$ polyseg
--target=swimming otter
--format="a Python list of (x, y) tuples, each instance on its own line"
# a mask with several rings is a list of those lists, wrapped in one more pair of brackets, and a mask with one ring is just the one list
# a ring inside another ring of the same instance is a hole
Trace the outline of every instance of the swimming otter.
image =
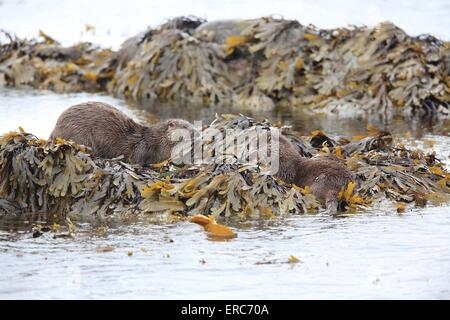
[(318, 156), (311, 158), (305, 158), (300, 155), (294, 146), (287, 138), (280, 134), (279, 141), (279, 169), (276, 176), (288, 183), (295, 184), (303, 188), (309, 186), (311, 192), (327, 210), (331, 214), (335, 214), (338, 206), (338, 195), (341, 189), (347, 185), (347, 183), (353, 179), (353, 174), (339, 159), (326, 156)]
[(123, 155), (126, 162), (139, 165), (158, 163), (170, 158), (173, 147), (180, 141), (179, 134), (186, 136), (186, 134), (192, 135), (195, 129), (191, 123), (180, 119), (170, 119), (151, 126), (145, 126), (137, 123), (115, 108), (105, 103), (99, 102), (85, 102), (71, 107), (62, 113), (58, 119), (54, 129), (49, 139), (61, 138), (75, 142), (92, 148), (93, 153), (97, 156), (105, 158), (112, 158)]

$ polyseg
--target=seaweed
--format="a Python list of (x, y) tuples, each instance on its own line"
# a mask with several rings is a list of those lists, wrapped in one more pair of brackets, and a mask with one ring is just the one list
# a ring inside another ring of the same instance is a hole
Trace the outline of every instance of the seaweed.
[(18, 39), (6, 34), (6, 41), (0, 42), (0, 86), (28, 86), (60, 92), (87, 91), (105, 91), (111, 94), (136, 100), (181, 101), (193, 106), (227, 105), (255, 108), (272, 108), (279, 105), (306, 108), (320, 113), (375, 114), (386, 120), (399, 115), (406, 117), (448, 117), (450, 102), (450, 47), (448, 42), (441, 41), (429, 35), (411, 37), (392, 23), (383, 22), (373, 28), (359, 27), (320, 29), (312, 25), (304, 26), (297, 21), (265, 17), (258, 19), (207, 22), (196, 17), (181, 17), (170, 20), (156, 28), (151, 28), (127, 40), (117, 52), (96, 47), (88, 43), (82, 43), (69, 47), (63, 47), (45, 33), (41, 32), (42, 41)]
[(72, 142), (59, 139), (52, 141), (45, 141), (37, 138), (33, 135), (21, 131), (7, 133), (1, 137), (0, 176), (0, 196), (8, 201), (18, 205), (22, 211), (31, 213), (42, 212), (49, 214), (62, 215), (72, 212), (82, 215), (87, 214), (94, 214), (105, 215), (117, 212), (123, 213), (134, 208), (134, 202), (140, 197), (140, 190), (150, 177), (144, 173), (137, 175), (133, 167), (118, 160), (103, 160), (91, 158), (86, 147), (77, 145)]
[[(134, 56), (127, 63), (122, 62), (116, 71), (115, 76), (107, 87), (108, 91), (114, 94), (135, 99), (184, 100), (199, 104), (213, 104), (226, 100), (231, 99), (232, 95), (231, 81), (226, 63), (222, 60), (226, 55), (217, 44), (201, 42), (189, 34), (176, 29), (169, 28), (158, 31), (153, 34), (150, 41), (145, 40), (139, 46)], [(126, 52), (128, 48), (123, 48), (121, 52)]]
[(32, 87), (38, 89), (52, 90), (59, 93), (68, 92), (99, 92), (104, 90), (103, 85), (107, 79), (112, 77), (113, 70), (109, 70), (106, 65), (114, 54), (111, 50), (98, 48), (90, 43), (81, 43), (68, 47), (64, 47), (41, 31), (40, 36), (45, 40), (41, 41), (14, 38), (10, 35), (7, 43), (0, 43), (0, 85), (14, 87)]
[[(91, 157), (89, 148), (61, 139), (41, 140), (21, 129), (17, 132), (9, 132), (0, 137), (0, 213), (4, 215), (23, 213), (45, 213), (64, 217), (79, 216), (117, 216), (161, 213), (183, 217), (201, 214), (241, 219), (271, 218), (290, 214), (313, 213), (320, 209), (318, 203), (307, 187), (303, 189), (283, 182), (269, 173), (263, 163), (248, 163), (239, 153), (231, 154), (225, 147), (227, 139), (208, 139), (208, 130), (231, 133), (231, 140), (240, 142), (244, 149), (250, 148), (252, 141), (239, 139), (240, 135), (247, 134), (256, 128), (263, 130), (276, 129), (267, 120), (261, 121), (242, 116), (224, 115), (216, 118), (210, 125), (203, 129), (204, 136), (197, 137), (204, 142), (204, 150), (226, 150), (223, 154), (215, 152), (212, 162), (182, 163), (175, 157), (169, 161), (147, 167), (126, 164), (119, 159), (103, 159)], [(330, 136), (323, 132), (314, 132), (308, 136), (299, 136), (285, 128), (285, 134), (305, 157), (324, 156), (339, 158), (355, 173), (355, 180), (340, 192), (340, 208), (353, 212), (372, 206), (379, 201), (390, 200), (395, 203), (414, 203), (419, 206), (448, 201), (450, 194), (450, 174), (442, 163), (435, 155), (408, 148), (395, 140), (390, 133), (369, 127), (368, 136), (351, 139)], [(226, 156), (229, 161), (217, 161)]]

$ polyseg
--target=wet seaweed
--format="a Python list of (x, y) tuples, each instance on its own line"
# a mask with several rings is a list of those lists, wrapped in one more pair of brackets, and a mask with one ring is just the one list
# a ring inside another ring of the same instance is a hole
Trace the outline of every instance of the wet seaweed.
[[(231, 78), (224, 60), (225, 54), (219, 45), (212, 43), (202, 42), (185, 32), (172, 28), (164, 29), (164, 28), (153, 34), (150, 41), (145, 40), (139, 46), (135, 53), (128, 62), (123, 61), (116, 71), (115, 76), (108, 85), (108, 91), (119, 96), (130, 97), (134, 99), (185, 100), (199, 105), (212, 104), (232, 98)], [(124, 47), (121, 52), (126, 52), (130, 50)]]
[[(182, 164), (174, 159), (149, 167), (132, 166), (117, 159), (103, 159), (91, 157), (88, 148), (60, 139), (52, 141), (41, 140), (22, 130), (1, 135), (0, 145), (0, 212), (6, 216), (17, 209), (24, 213), (45, 213), (64, 216), (112, 216), (162, 213), (181, 216), (202, 214), (242, 219), (270, 218), (290, 214), (318, 212), (319, 204), (307, 189), (287, 184), (268, 173), (264, 165), (242, 161), (238, 154), (226, 154), (232, 161), (221, 161), (190, 164)], [(368, 131), (368, 136), (351, 139), (329, 136), (323, 132), (314, 132), (309, 136), (299, 136), (292, 132), (285, 133), (304, 157), (327, 156), (340, 159), (355, 173), (356, 179), (340, 192), (340, 208), (352, 211), (371, 206), (380, 201), (390, 200), (395, 203), (414, 203), (419, 206), (448, 201), (450, 193), (450, 174), (435, 155), (407, 148), (392, 137), (390, 133), (377, 130), (371, 127)], [(218, 118), (202, 131), (215, 130), (239, 129), (233, 139), (254, 128), (267, 129), (273, 128), (268, 121), (259, 121), (243, 116), (225, 115)], [(216, 149), (227, 142), (221, 139), (206, 140), (205, 150)], [(242, 140), (246, 147), (252, 141)], [(215, 154), (214, 159), (220, 159), (221, 154)]]
[(278, 105), (308, 108), (316, 112), (346, 114), (376, 114), (383, 118), (391, 118), (398, 115), (424, 117), (429, 116), (448, 117), (450, 102), (450, 45), (427, 34), (413, 38), (391, 23), (385, 22), (373, 28), (359, 27), (320, 29), (312, 25), (304, 26), (297, 21), (266, 17), (258, 19), (207, 22), (194, 17), (180, 17), (169, 21), (159, 27), (149, 29), (125, 41), (119, 51), (104, 50), (87, 43), (81, 43), (71, 47), (63, 47), (45, 33), (41, 33), (41, 40), (21, 40), (6, 34), (0, 45), (0, 86), (28, 86), (61, 92), (76, 91), (102, 91), (136, 100), (183, 101), (190, 105), (234, 105), (253, 108), (272, 108)]
[(9, 36), (9, 42), (0, 42), (0, 85), (12, 87), (30, 87), (58, 92), (98, 92), (104, 90), (103, 85), (108, 78), (112, 78), (112, 70), (108, 69), (107, 65), (114, 53), (108, 49), (102, 49), (89, 43), (81, 43), (68, 47), (63, 47), (56, 41), (41, 31), (39, 36), (44, 40), (30, 40)]
[(92, 159), (84, 146), (80, 146), (68, 141), (57, 139), (53, 141), (40, 140), (33, 135), (21, 131), (7, 133), (1, 137), (0, 176), (0, 196), (9, 202), (16, 204), (22, 211), (31, 213), (42, 212), (52, 215), (64, 215), (71, 212), (79, 214), (94, 214), (105, 215), (117, 212), (123, 213), (134, 208), (136, 200), (140, 197), (140, 190), (151, 177), (143, 172), (138, 176), (133, 167), (118, 160), (108, 160)]

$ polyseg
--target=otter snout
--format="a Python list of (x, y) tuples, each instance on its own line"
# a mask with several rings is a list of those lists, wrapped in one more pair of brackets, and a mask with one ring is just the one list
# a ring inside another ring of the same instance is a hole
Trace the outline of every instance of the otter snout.
[(176, 144), (176, 143), (184, 141), (193, 140), (195, 135), (198, 131), (190, 122), (180, 119), (170, 119), (166, 120), (168, 129), (167, 130), (167, 135), (169, 140)]

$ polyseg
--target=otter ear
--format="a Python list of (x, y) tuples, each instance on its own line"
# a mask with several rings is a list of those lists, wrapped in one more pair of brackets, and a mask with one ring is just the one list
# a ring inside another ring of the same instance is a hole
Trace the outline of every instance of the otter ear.
[(176, 127), (175, 122), (176, 121), (170, 120), (168, 122), (168, 128), (172, 129)]

